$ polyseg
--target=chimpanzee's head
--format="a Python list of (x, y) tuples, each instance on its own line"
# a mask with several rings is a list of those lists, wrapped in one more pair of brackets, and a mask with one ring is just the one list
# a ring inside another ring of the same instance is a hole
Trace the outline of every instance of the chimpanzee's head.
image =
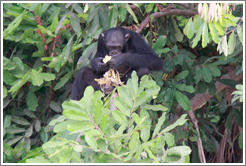
[(129, 33), (123, 34), (123, 32), (119, 30), (115, 29), (111, 29), (102, 33), (101, 34), (102, 38), (104, 39), (106, 48), (109, 52), (109, 56), (117, 55), (118, 54), (122, 53), (123, 50), (126, 45), (127, 42), (130, 37), (130, 35)]

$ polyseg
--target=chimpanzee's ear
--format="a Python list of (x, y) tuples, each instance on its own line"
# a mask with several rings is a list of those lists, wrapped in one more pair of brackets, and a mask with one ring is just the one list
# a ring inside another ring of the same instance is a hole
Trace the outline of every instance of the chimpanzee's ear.
[(127, 41), (128, 41), (130, 37), (130, 34), (128, 33), (126, 33), (124, 37), (126, 42)]
[(102, 31), (101, 35), (103, 39), (105, 39), (105, 35)]

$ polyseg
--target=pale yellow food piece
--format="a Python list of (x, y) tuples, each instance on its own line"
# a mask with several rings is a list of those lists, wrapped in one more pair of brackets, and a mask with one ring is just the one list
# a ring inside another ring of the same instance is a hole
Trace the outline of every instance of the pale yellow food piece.
[(112, 56), (110, 56), (106, 55), (103, 60), (104, 63), (106, 63), (111, 60)]

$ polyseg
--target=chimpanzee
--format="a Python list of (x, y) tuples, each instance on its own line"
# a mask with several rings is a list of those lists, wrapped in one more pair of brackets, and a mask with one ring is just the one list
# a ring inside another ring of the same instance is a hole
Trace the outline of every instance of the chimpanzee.
[[(115, 69), (122, 75), (121, 80), (125, 83), (130, 77), (132, 72), (134, 69), (139, 77), (140, 77), (146, 74), (150, 74), (150, 71), (155, 70), (163, 70), (163, 64), (162, 59), (158, 57), (154, 51), (144, 40), (138, 33), (129, 30), (124, 28), (116, 27), (118, 28), (112, 28), (101, 33), (98, 40), (97, 52), (94, 59), (91, 60), (91, 68), (85, 67), (80, 70), (77, 75), (73, 84), (71, 98), (74, 100), (80, 100), (83, 96), (84, 91), (87, 86), (92, 85), (96, 91), (100, 89), (100, 87), (94, 79), (103, 77), (103, 74), (111, 68)], [(111, 60), (105, 64), (102, 60), (107, 55), (112, 56)]]

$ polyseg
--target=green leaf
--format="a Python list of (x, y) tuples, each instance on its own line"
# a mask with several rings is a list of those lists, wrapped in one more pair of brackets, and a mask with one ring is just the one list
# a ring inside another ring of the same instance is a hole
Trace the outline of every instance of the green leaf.
[[(58, 24), (55, 31), (55, 34), (57, 34), (61, 28), (63, 23), (67, 16), (67, 14), (65, 14), (61, 19)], [(60, 9), (59, 7), (57, 10), (57, 13), (61, 12), (60, 11)], [(58, 10), (59, 9), (59, 12)], [(54, 14), (54, 13), (53, 12), (53, 14)]]
[(167, 53), (172, 50), (169, 48), (165, 48), (163, 49), (156, 49), (155, 51), (157, 55), (164, 54), (165, 53)]
[(11, 134), (21, 133), (27, 130), (24, 128), (19, 128), (11, 126), (12, 127), (8, 127), (3, 130), (7, 131), (5, 132)]
[(102, 6), (101, 8), (100, 6), (99, 15), (99, 20), (100, 24), (104, 30), (107, 30), (109, 27), (109, 16), (108, 12), (109, 14), (109, 10), (106, 6)]
[(138, 91), (138, 77), (135, 70), (134, 72), (133, 70), (131, 77), (127, 82), (127, 88), (130, 89), (131, 98), (134, 98), (132, 99), (136, 98)]
[(56, 75), (52, 73), (40, 73), (43, 79), (43, 80), (48, 81), (54, 80), (56, 77)]
[(170, 131), (178, 126), (180, 126), (184, 125), (187, 121), (187, 119), (185, 119), (187, 115), (188, 114), (183, 114), (181, 117), (172, 124), (168, 126), (164, 129), (162, 130), (160, 134), (164, 134)]
[(9, 91), (10, 92), (12, 93), (13, 97), (14, 97), (19, 89), (29, 80), (30, 76), (30, 69), (24, 76), (23, 78), (19, 80), (13, 85)]
[(72, 120), (65, 120), (67, 121), (63, 121), (55, 125), (53, 130), (55, 133), (59, 133), (64, 131), (67, 130), (67, 127), (69, 123), (71, 123)]
[(85, 136), (85, 140), (89, 146), (93, 148), (93, 149), (97, 149), (98, 145), (96, 139), (92, 136), (90, 134), (86, 134)]
[(36, 111), (37, 106), (38, 108), (38, 103), (37, 98), (35, 94), (31, 92), (29, 92), (26, 98), (26, 102), (29, 109), (33, 111)]
[(52, 163), (44, 157), (42, 156), (36, 156), (33, 158), (27, 159), (26, 162), (29, 163)]
[(8, 92), (7, 88), (4, 86), (3, 87), (3, 98), (5, 98), (7, 96)]
[(197, 84), (201, 79), (202, 73), (202, 69), (199, 67), (198, 66), (195, 70), (195, 78)]
[(3, 32), (3, 39), (5, 39), (8, 35), (12, 34), (13, 31), (19, 26), (22, 21), (23, 18), (23, 14), (20, 15), (13, 20)]
[(62, 122), (67, 118), (65, 116), (61, 115), (59, 116), (55, 119), (51, 120), (49, 124), (47, 125), (51, 126), (55, 125), (57, 123)]
[(130, 140), (129, 144), (129, 148), (130, 152), (135, 152), (138, 147), (140, 143), (139, 138), (139, 133), (137, 132), (133, 132), (133, 133)]
[(80, 112), (82, 111), (72, 110), (65, 110), (63, 111), (63, 115), (64, 115), (68, 118), (72, 120), (84, 121), (88, 121), (90, 120), (88, 116), (87, 115), (87, 114)]
[(198, 43), (200, 40), (203, 30), (203, 25), (201, 25), (198, 32), (197, 33), (195, 38), (193, 39), (192, 44), (192, 48), (196, 47)]
[(209, 25), (210, 33), (214, 42), (217, 43), (218, 43), (219, 39), (219, 35), (216, 29), (215, 28), (214, 24), (210, 22), (209, 21)]
[(156, 124), (155, 129), (152, 136), (152, 139), (154, 139), (154, 138), (159, 132), (161, 128), (161, 127), (166, 119), (166, 112), (163, 112), (161, 117), (158, 119), (158, 123)]
[(186, 146), (175, 146), (177, 147), (173, 147), (167, 150), (166, 151), (163, 157), (163, 160), (166, 162), (184, 163), (187, 161), (187, 157), (191, 152), (191, 151), (190, 147)]
[(75, 35), (73, 35), (69, 40), (66, 46), (65, 55), (64, 60), (67, 61), (68, 60), (71, 64), (73, 62), (72, 57), (71, 59), (72, 49), (73, 43), (73, 39)]
[(151, 4), (148, 4), (145, 10), (148, 14), (149, 13), (152, 11), (155, 4), (153, 3), (149, 3)]
[(58, 16), (57, 15), (53, 18), (52, 23), (49, 28), (52, 33), (54, 33), (56, 29), (58, 22)]
[(193, 20), (192, 22), (192, 18), (191, 17), (188, 21), (188, 22), (185, 26), (184, 31), (184, 35), (185, 33), (190, 40), (194, 35), (195, 30)]
[(33, 69), (32, 68), (31, 75), (32, 84), (36, 86), (41, 86), (39, 85), (43, 84), (43, 78), (40, 72), (37, 71)]
[(91, 45), (86, 48), (83, 52), (81, 57), (79, 59), (77, 63), (77, 68), (83, 67), (90, 64), (90, 62), (89, 57), (93, 57), (96, 53), (97, 47), (97, 43), (92, 43)]
[(10, 115), (6, 115), (4, 118), (3, 123), (3, 128), (9, 127), (11, 124), (11, 116)]
[(71, 13), (70, 18), (71, 24), (73, 29), (76, 33), (78, 35), (82, 33), (81, 26), (80, 25), (80, 21), (77, 15), (73, 13)]
[(16, 57), (15, 58), (14, 56), (13, 61), (20, 70), (23, 71), (24, 69), (24, 65), (20, 58)]
[(118, 16), (117, 18), (118, 13), (116, 3), (113, 8), (110, 10), (109, 21), (109, 28), (111, 28), (116, 27)]
[(128, 106), (129, 105), (125, 103), (123, 98), (118, 96), (116, 98), (115, 96), (114, 102), (115, 106), (126, 116), (130, 117), (130, 112), (131, 110), (129, 109), (132, 109)]
[(178, 81), (179, 81), (186, 78), (188, 76), (189, 72), (188, 70), (185, 70), (175, 76), (175, 80)]
[(238, 25), (237, 28), (237, 33), (240, 41), (243, 45), (243, 30), (242, 25)]
[(48, 138), (48, 133), (46, 132), (44, 127), (41, 127), (41, 131), (39, 132), (41, 141), (44, 143), (45, 142), (47, 142)]
[(60, 79), (60, 80), (56, 85), (54, 88), (54, 90), (57, 90), (64, 86), (69, 80), (71, 77), (73, 73), (74, 72), (70, 72), (68, 73)]
[(55, 140), (57, 141), (51, 141), (45, 142), (42, 146), (42, 147), (45, 151), (51, 148), (60, 147), (61, 147), (67, 144), (67, 141), (61, 141)]
[(153, 49), (155, 50), (160, 49), (164, 47), (167, 41), (167, 37), (163, 35), (159, 37), (158, 37), (157, 41), (153, 44)]
[(25, 137), (27, 138), (31, 137), (31, 136), (33, 133), (33, 125), (29, 125), (31, 126), (26, 130)]
[(58, 112), (58, 113), (62, 111), (60, 104), (56, 103), (58, 102), (52, 101), (50, 104), (50, 108), (56, 112)]
[(205, 82), (210, 83), (212, 79), (212, 75), (208, 67), (203, 67), (202, 70), (203, 77)]
[(194, 18), (194, 27), (195, 33), (197, 33), (202, 25), (202, 20), (200, 16), (201, 15), (195, 15)]
[(178, 42), (179, 40), (179, 42), (183, 41), (183, 34), (178, 27), (177, 23), (176, 22), (173, 18), (172, 16), (172, 21), (175, 32), (175, 36)]
[(112, 113), (113, 118), (122, 125), (125, 126), (129, 125), (128, 124), (128, 121), (126, 117), (123, 113), (118, 110), (114, 110)]
[(41, 124), (40, 120), (37, 119), (34, 126), (36, 132), (39, 132), (41, 129)]
[(225, 28), (224, 30), (220, 25), (218, 20), (217, 22), (214, 22), (214, 25), (217, 30), (219, 34), (219, 35), (224, 36), (225, 32)]
[(91, 130), (95, 128), (94, 124), (91, 122), (85, 121), (87, 122), (75, 121), (73, 122), (68, 123), (67, 128), (69, 131), (74, 132), (80, 132), (88, 130)]
[(236, 37), (234, 31), (230, 34), (228, 42), (228, 55), (232, 54), (236, 46)]
[(128, 4), (126, 4), (126, 8), (127, 10), (133, 18), (136, 23), (139, 24), (138, 20), (136, 16)]
[(221, 72), (219, 68), (217, 67), (219, 66), (211, 66), (213, 65), (209, 66), (209, 69), (211, 73), (214, 77), (218, 77), (221, 76)]
[(189, 111), (191, 110), (190, 102), (188, 98), (186, 97), (188, 96), (186, 96), (180, 92), (176, 90), (175, 95), (176, 99), (180, 105), (184, 110)]
[(209, 42), (208, 34), (208, 30), (207, 23), (205, 22), (203, 23), (202, 38), (202, 46), (203, 48), (206, 47)]
[(160, 105), (147, 105), (147, 104), (141, 107), (148, 110), (157, 111), (167, 111), (168, 109), (168, 108), (163, 106), (159, 104)]
[(150, 137), (150, 132), (151, 126), (152, 120), (151, 122), (150, 116), (147, 110), (145, 109), (141, 109), (140, 114), (140, 118), (142, 119), (146, 117), (146, 121), (145, 119), (143, 125), (146, 127), (141, 128), (140, 131), (141, 131), (140, 135), (141, 139), (143, 142), (147, 142), (148, 141)]
[(152, 152), (148, 147), (144, 147), (144, 149), (148, 154), (151, 159), (154, 159), (155, 163), (159, 163), (158, 159), (156, 158)]
[(21, 117), (16, 116), (12, 116), (11, 120), (15, 123), (18, 124), (26, 126), (30, 125), (30, 122), (27, 120)]
[(236, 88), (234, 87), (238, 84), (237, 81), (229, 79), (222, 79), (218, 80), (218, 81), (226, 85), (228, 85), (232, 87), (232, 88)]
[(85, 108), (79, 101), (71, 100), (70, 101), (66, 101), (62, 103), (62, 106), (64, 110), (70, 110), (80, 112), (85, 112), (84, 108), (85, 110)]
[(189, 93), (194, 93), (195, 91), (194, 87), (192, 85), (180, 84), (175, 84), (175, 87), (180, 90), (183, 91), (185, 91)]
[(122, 24), (125, 20), (127, 15), (127, 9), (124, 7), (120, 7), (119, 10), (119, 15), (118, 16)]

